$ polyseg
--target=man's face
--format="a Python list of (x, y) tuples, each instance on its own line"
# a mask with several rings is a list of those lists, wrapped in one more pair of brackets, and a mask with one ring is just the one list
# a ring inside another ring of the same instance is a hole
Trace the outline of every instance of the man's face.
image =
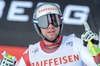
[(60, 26), (56, 27), (55, 27), (51, 24), (49, 24), (48, 28), (45, 29), (41, 28), (39, 29), (41, 29), (41, 33), (49, 40), (51, 41), (55, 40), (55, 39), (58, 35), (60, 30)]

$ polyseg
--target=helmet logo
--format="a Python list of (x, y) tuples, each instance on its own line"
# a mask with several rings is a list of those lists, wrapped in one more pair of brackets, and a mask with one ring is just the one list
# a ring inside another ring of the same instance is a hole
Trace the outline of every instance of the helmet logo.
[(54, 11), (59, 9), (56, 8), (46, 8), (39, 10), (38, 13), (44, 12), (47, 11)]
[(59, 9), (56, 8), (46, 8), (39, 10), (38, 13), (44, 12), (47, 11), (54, 11)]

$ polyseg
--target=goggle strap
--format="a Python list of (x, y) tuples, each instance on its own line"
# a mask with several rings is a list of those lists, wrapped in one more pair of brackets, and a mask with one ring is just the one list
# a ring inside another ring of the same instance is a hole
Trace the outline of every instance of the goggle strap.
[(47, 15), (48, 24), (49, 23), (51, 23), (51, 19), (50, 15)]
[(56, 21), (59, 25), (60, 20), (60, 16), (58, 15), (56, 15)]
[(33, 19), (33, 23), (37, 23), (39, 22), (35, 19)]

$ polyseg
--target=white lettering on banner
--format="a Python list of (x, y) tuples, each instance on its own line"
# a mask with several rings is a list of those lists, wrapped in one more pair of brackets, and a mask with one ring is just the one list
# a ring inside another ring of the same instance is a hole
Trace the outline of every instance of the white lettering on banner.
[(29, 16), (28, 15), (24, 15), (25, 9), (23, 8), (31, 8), (33, 4), (32, 2), (24, 1), (12, 1), (10, 8), (8, 13), (7, 20), (12, 21), (25, 21), (25, 22), (29, 20)]
[(5, 8), (5, 2), (3, 0), (1, 1), (0, 2), (0, 19), (2, 17), (4, 8)]
[(66, 24), (70, 24), (81, 25), (83, 24), (83, 22), (87, 21), (88, 16), (90, 11), (90, 8), (88, 6), (74, 5), (68, 5), (67, 7), (66, 5), (63, 15), (64, 20), (62, 21)]

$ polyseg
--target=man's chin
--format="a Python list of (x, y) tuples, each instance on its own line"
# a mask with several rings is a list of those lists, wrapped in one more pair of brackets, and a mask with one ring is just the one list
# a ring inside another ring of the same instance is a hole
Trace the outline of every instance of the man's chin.
[(57, 39), (55, 38), (50, 38), (48, 40), (51, 42), (53, 42)]

